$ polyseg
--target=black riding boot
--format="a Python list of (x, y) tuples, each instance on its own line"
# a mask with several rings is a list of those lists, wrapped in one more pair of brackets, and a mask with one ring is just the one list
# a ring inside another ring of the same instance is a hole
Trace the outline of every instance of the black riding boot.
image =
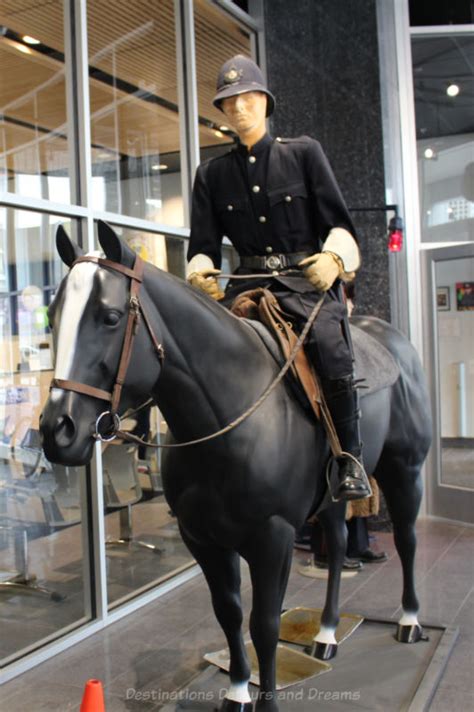
[(336, 499), (345, 501), (365, 498), (371, 494), (367, 476), (364, 471), (361, 459), (362, 451), (359, 423), (360, 416), (358, 395), (352, 375), (344, 378), (333, 380), (324, 380), (322, 383), (324, 395), (336, 429), (344, 455), (338, 458), (339, 472), (339, 486), (333, 494)]

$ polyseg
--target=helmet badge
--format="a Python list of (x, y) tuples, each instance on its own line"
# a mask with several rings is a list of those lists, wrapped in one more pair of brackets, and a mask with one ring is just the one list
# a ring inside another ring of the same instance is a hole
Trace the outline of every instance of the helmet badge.
[(224, 78), (224, 82), (227, 84), (232, 84), (240, 80), (244, 71), (241, 69), (239, 70), (238, 71), (234, 65), (229, 71), (225, 73)]

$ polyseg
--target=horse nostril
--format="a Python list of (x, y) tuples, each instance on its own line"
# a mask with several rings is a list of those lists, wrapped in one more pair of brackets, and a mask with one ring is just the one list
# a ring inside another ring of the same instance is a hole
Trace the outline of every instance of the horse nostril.
[(74, 422), (70, 416), (66, 415), (62, 415), (57, 419), (54, 431), (57, 444), (61, 446), (68, 446), (74, 439), (76, 432), (76, 428)]

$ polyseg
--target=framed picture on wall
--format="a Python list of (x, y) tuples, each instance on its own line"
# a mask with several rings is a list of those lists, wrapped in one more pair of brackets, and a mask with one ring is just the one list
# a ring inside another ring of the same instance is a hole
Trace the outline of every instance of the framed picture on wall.
[(441, 286), (437, 288), (437, 311), (450, 311), (450, 290), (449, 286)]
[(456, 295), (457, 311), (463, 311), (474, 310), (474, 282), (462, 282), (456, 283)]

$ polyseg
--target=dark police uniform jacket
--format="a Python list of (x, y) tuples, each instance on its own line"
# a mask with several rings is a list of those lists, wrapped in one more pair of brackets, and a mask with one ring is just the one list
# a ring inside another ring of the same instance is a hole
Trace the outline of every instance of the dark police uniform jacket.
[[(267, 134), (249, 150), (239, 143), (225, 155), (202, 162), (197, 171), (193, 191), (191, 233), (188, 254), (188, 261), (200, 252), (210, 257), (217, 269), (221, 267), (221, 246), (224, 235), (228, 238), (240, 256), (283, 254), (305, 252), (312, 254), (320, 251), (329, 231), (335, 227), (344, 228), (355, 237), (355, 229), (328, 161), (318, 141), (306, 136), (292, 139), (281, 138), (274, 140)], [(345, 343), (339, 343), (339, 349), (344, 351), (341, 365), (337, 366), (337, 342), (341, 342), (340, 320), (344, 318), (345, 310), (339, 299), (339, 290), (335, 288), (330, 292), (318, 319), (320, 337), (324, 320), (330, 318), (332, 325), (326, 324), (327, 337), (323, 348), (317, 334), (313, 334), (316, 351), (314, 357), (320, 370), (332, 372), (327, 376), (333, 378), (347, 375), (352, 369), (352, 359)], [(309, 282), (304, 278), (282, 276), (267, 283), (284, 303), (284, 307), (304, 322), (318, 296)], [(261, 285), (245, 282), (239, 284), (235, 292)], [(302, 295), (295, 302), (296, 293)], [(326, 352), (323, 359), (321, 348)]]

